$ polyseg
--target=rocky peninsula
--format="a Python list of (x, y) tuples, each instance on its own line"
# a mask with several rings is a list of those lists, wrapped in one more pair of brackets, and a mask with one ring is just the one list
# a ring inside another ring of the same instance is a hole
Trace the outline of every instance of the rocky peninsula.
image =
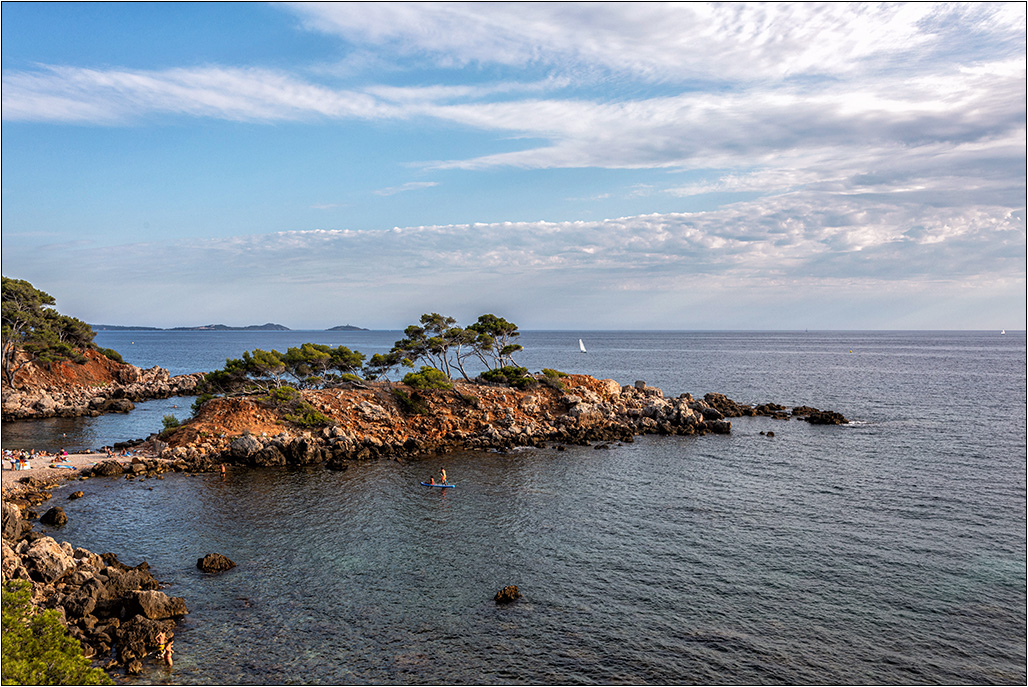
[[(261, 466), (325, 464), (328, 468), (345, 469), (350, 462), (388, 457), (400, 459), (459, 450), (506, 450), (520, 446), (630, 442), (639, 434), (688, 435), (731, 433), (730, 418), (759, 415), (783, 419), (795, 417), (814, 423), (840, 424), (846, 421), (841, 415), (804, 406), (791, 410), (775, 404), (752, 406), (739, 404), (721, 394), (709, 393), (700, 400), (689, 394), (668, 398), (661, 390), (641, 382), (623, 386), (613, 379), (598, 380), (586, 375), (566, 375), (557, 380), (539, 374), (537, 386), (525, 389), (479, 383), (455, 382), (449, 389), (419, 389), (392, 382), (353, 382), (326, 389), (300, 391), (285, 404), (270, 393), (213, 398), (202, 405), (194, 418), (161, 437), (162, 444), (153, 446), (164, 460), (183, 461), (192, 469), (208, 470), (220, 463)], [(322, 418), (316, 427), (297, 425), (294, 408), (301, 403)]]
[(130, 412), (134, 407), (134, 403), (154, 399), (193, 394), (204, 373), (171, 376), (167, 370), (159, 367), (143, 369), (131, 364), (116, 361), (95, 350), (83, 350), (85, 362), (63, 361), (43, 364), (30, 359), (22, 363), (11, 385), (3, 384), (2, 415), (4, 420), (39, 419), (53, 417), (97, 416), (109, 412)]

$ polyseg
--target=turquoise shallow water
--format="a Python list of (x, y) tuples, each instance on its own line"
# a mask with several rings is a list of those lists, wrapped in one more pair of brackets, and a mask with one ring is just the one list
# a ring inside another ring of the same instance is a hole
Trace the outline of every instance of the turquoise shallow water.
[[(910, 683), (1025, 683), (1025, 339), (1023, 333), (1001, 338), (993, 333), (590, 333), (588, 358), (575, 351), (580, 334), (532, 333), (522, 365), (594, 372), (627, 383), (641, 378), (672, 393), (720, 391), (742, 402), (805, 403), (842, 412), (855, 424), (828, 428), (759, 418), (735, 420), (731, 437), (645, 438), (606, 451), (588, 447), (471, 454), (353, 466), (348, 471), (266, 470), (145, 481), (93, 480), (81, 483), (87, 498), (61, 503), (72, 519), (59, 536), (97, 551), (113, 551), (130, 564), (146, 559), (169, 593), (185, 597), (191, 611), (179, 627), (174, 670), (151, 669), (144, 682), (238, 684), (439, 683)], [(207, 578), (194, 569), (197, 558), (215, 550), (240, 564), (227, 574)], [(508, 608), (496, 608), (491, 596), (506, 584), (518, 584), (526, 598)], [(443, 466), (458, 488), (432, 491), (417, 484)]]

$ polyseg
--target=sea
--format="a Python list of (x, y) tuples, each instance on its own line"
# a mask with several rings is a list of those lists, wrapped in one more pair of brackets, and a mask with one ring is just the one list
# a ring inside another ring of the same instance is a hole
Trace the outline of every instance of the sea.
[[(184, 597), (190, 612), (176, 627), (174, 667), (148, 665), (138, 684), (1026, 684), (1026, 339), (1024, 331), (874, 331), (704, 332), (525, 331), (518, 363), (534, 371), (547, 368), (663, 388), (665, 395), (723, 393), (737, 402), (807, 405), (843, 413), (851, 424), (827, 427), (765, 418), (733, 418), (730, 436), (644, 437), (602, 451), (590, 446), (465, 453), (355, 464), (343, 473), (316, 468), (230, 469), (225, 476), (173, 474), (146, 480), (96, 479), (66, 485), (53, 493), (71, 520), (53, 536), (135, 565), (145, 560), (170, 595)], [(347, 346), (369, 355), (388, 350), (401, 332), (156, 332), (100, 332), (95, 340), (142, 368), (160, 364), (175, 374), (214, 369), (254, 348), (283, 350), (307, 341)], [(3, 447), (96, 447), (159, 432), (164, 415), (188, 418), (191, 398), (145, 402), (129, 415), (3, 424)], [(200, 574), (195, 561), (213, 551), (230, 557), (238, 567), (219, 575)], [(427, 489), (418, 483), (445, 468), (454, 489)], [(506, 585), (518, 585), (522, 600), (498, 607), (493, 596)], [(71, 488), (84, 490), (85, 498), (66, 501)]]

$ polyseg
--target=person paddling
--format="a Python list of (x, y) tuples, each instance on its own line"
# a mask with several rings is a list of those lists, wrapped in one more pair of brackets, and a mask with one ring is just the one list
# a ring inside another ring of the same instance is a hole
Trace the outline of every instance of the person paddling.
[(440, 484), (445, 485), (447, 484), (447, 478), (445, 469), (441, 469), (440, 471), (440, 475), (441, 479)]

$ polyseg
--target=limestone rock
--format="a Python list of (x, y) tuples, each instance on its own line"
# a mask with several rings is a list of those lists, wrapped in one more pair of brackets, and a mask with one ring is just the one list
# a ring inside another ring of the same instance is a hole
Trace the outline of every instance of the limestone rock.
[(140, 613), (150, 620), (164, 620), (188, 614), (184, 599), (180, 597), (170, 597), (163, 592), (155, 590), (146, 590), (136, 592), (132, 595)]
[(236, 564), (222, 554), (215, 553), (211, 553), (197, 560), (197, 568), (206, 573), (216, 573), (228, 570), (236, 566)]
[(58, 544), (53, 538), (44, 536), (31, 543), (23, 555), (23, 560), (33, 579), (44, 582), (53, 582), (72, 570), (76, 567), (76, 560)]
[(15, 505), (5, 500), (2, 504), (2, 534), (3, 540), (11, 542), (16, 542), (20, 537), (24, 529), (24, 525), (22, 521), (21, 510)]

